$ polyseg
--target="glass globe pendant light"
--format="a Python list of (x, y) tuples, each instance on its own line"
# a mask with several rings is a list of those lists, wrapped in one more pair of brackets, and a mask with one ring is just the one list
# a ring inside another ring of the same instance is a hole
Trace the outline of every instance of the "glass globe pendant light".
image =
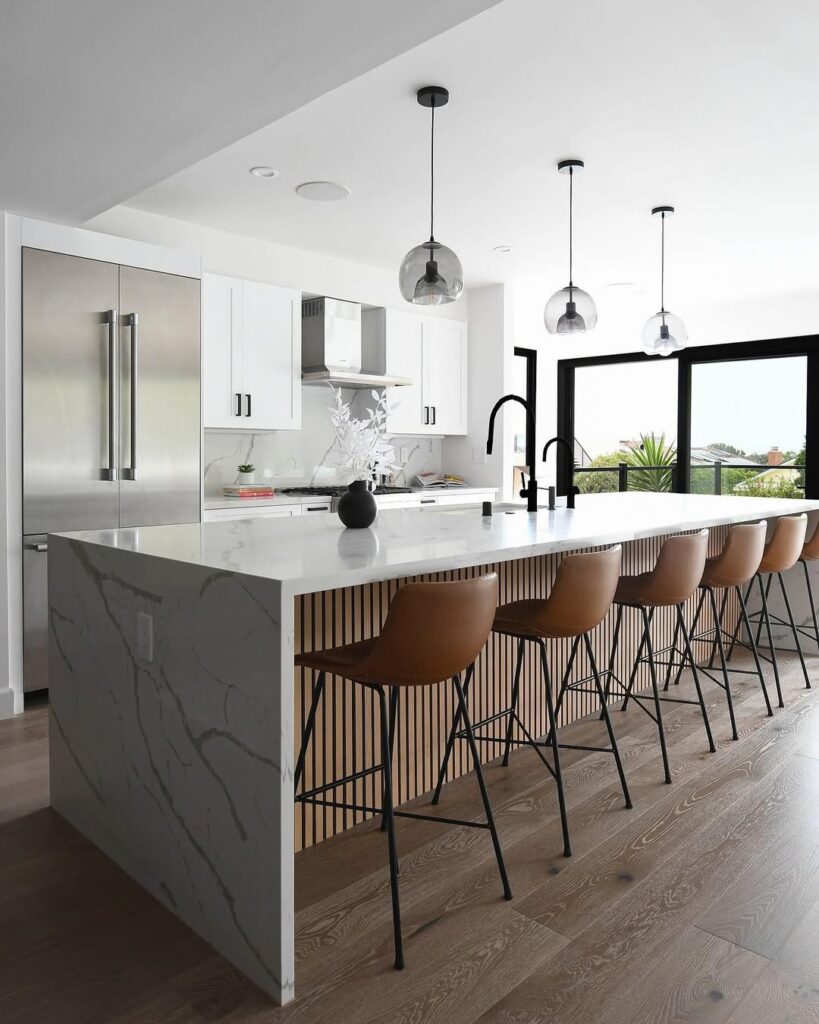
[(661, 215), (661, 309), (647, 321), (642, 332), (642, 342), (645, 352), (650, 355), (667, 356), (686, 347), (688, 338), (685, 326), (681, 318), (665, 309), (664, 304), (665, 233), (665, 218), (674, 214), (674, 206), (660, 206), (652, 209), (652, 215)]
[(463, 290), (463, 270), (459, 259), (451, 249), (435, 240), (434, 235), (434, 146), (435, 110), (446, 105), (450, 99), (448, 90), (439, 86), (426, 86), (417, 91), (417, 103), (431, 110), (430, 181), (430, 238), (409, 251), (403, 259), (399, 272), (399, 285), (402, 296), (411, 303), (422, 305), (440, 305), (458, 300)]
[(580, 334), (592, 330), (597, 322), (597, 311), (594, 301), (588, 293), (574, 285), (572, 277), (573, 265), (573, 182), (574, 172), (584, 169), (584, 161), (577, 159), (569, 159), (558, 162), (557, 168), (559, 173), (569, 175), (569, 284), (551, 296), (544, 309), (544, 321), (547, 331), (552, 334)]

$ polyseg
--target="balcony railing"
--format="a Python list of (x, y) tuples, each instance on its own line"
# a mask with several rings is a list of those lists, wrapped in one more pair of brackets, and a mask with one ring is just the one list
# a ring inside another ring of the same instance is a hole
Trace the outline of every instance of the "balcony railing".
[[(690, 466), (689, 491), (693, 493), (712, 493), (718, 495), (725, 493), (724, 486), (729, 485), (731, 494), (742, 495), (743, 484), (748, 484), (765, 472), (777, 473), (795, 470), (800, 476), (804, 470), (804, 464), (777, 465), (737, 463), (716, 461), (709, 464), (694, 464)], [(651, 491), (677, 491), (678, 464), (642, 466), (622, 462), (615, 466), (585, 467), (574, 467), (575, 482), (579, 484), (584, 475), (603, 474), (609, 476), (611, 486), (599, 486), (593, 490), (625, 492), (630, 490)], [(726, 473), (733, 470), (748, 472), (746, 477), (732, 478)], [(795, 488), (803, 486), (794, 481)]]

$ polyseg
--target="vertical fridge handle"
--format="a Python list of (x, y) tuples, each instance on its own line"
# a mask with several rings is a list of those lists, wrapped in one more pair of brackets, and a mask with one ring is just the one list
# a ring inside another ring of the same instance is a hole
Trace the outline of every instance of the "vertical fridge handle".
[(116, 427), (117, 407), (116, 399), (117, 393), (117, 324), (118, 316), (116, 310), (110, 309), (104, 313), (104, 322), (108, 328), (108, 386), (107, 405), (108, 419), (107, 430), (108, 466), (101, 471), (101, 479), (108, 481), (117, 481)]
[(122, 468), (122, 479), (133, 481), (137, 479), (138, 414), (138, 313), (127, 314), (123, 319), (123, 323), (130, 328), (131, 333), (130, 338), (130, 466)]

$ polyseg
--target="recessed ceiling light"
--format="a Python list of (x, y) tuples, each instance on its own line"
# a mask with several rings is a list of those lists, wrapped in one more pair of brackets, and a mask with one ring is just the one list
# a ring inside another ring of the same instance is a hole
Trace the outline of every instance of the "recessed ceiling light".
[(351, 191), (348, 187), (332, 181), (312, 181), (300, 184), (296, 189), (297, 194), (302, 198), (315, 201), (335, 201), (345, 199), (350, 196)]
[(501, 244), (503, 245), (497, 245), (493, 247), (493, 251), (500, 254), (508, 254), (513, 251), (511, 246)]
[(279, 173), (277, 170), (269, 166), (259, 165), (251, 168), (249, 173), (257, 177), (267, 179), (272, 179), (277, 177)]

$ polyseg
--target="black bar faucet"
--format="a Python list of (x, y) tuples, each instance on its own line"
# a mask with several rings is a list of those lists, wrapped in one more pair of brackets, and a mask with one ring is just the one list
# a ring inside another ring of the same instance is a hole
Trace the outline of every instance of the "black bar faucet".
[[(487, 455), (492, 454), (494, 434), (494, 423), (497, 412), (507, 401), (515, 401), (522, 405), (527, 414), (526, 439), (526, 450), (528, 454), (534, 452), (536, 430), (534, 413), (527, 401), (516, 394), (508, 394), (497, 401), (490, 414), (486, 451)], [(536, 477), (534, 462), (529, 468), (529, 477), (527, 486), (520, 493), (520, 497), (527, 497), (527, 512), (537, 512), (538, 487)]]
[[(569, 484), (567, 492), (567, 508), (571, 509), (575, 509), (575, 496), (579, 493), (579, 489), (574, 483), (574, 453), (573, 446), (564, 438), (560, 436), (555, 436), (546, 443), (543, 450), (542, 461), (546, 462), (548, 450), (553, 444), (558, 443), (563, 445), (568, 452), (570, 469), (569, 478)], [(550, 511), (554, 509), (554, 504), (550, 499), (549, 506)]]

